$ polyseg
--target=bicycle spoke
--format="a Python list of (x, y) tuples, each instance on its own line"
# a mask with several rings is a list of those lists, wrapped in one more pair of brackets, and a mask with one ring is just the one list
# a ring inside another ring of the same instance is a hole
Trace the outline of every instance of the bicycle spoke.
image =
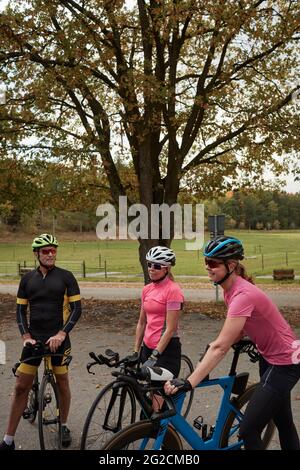
[(135, 398), (132, 391), (127, 387), (114, 388), (112, 384), (108, 384), (100, 393), (93, 404), (87, 418), (84, 428), (81, 446), (82, 449), (97, 450), (101, 449), (110, 437), (123, 428), (135, 421), (136, 411)]
[(41, 449), (46, 449), (50, 450), (59, 449), (61, 446), (61, 428), (59, 406), (57, 393), (55, 389), (56, 385), (52, 380), (47, 377), (41, 387), (39, 410), (39, 428)]

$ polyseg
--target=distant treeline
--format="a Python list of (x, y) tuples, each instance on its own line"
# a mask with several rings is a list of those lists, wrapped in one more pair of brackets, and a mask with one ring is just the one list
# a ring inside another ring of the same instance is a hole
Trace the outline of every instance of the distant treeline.
[[(104, 173), (101, 168), (96, 171), (90, 167), (78, 167), (68, 164), (46, 161), (42, 159), (16, 159), (7, 157), (1, 159), (0, 170), (0, 228), (6, 225), (9, 227), (27, 229), (31, 231), (56, 229), (64, 231), (84, 231), (95, 230), (98, 219), (96, 215), (96, 209), (99, 204), (112, 201), (111, 196)], [(229, 192), (225, 195), (219, 195), (222, 189), (217, 187), (214, 192), (217, 197), (201, 200), (204, 194), (208, 196), (209, 192), (202, 188), (201, 192), (196, 193), (192, 185), (180, 189), (178, 204), (204, 202), (206, 222), (208, 215), (226, 214), (226, 229), (300, 229), (300, 193), (292, 194), (280, 191), (246, 190), (242, 189)], [(126, 188), (127, 194), (132, 202), (139, 202), (138, 184), (129, 166), (119, 163), (119, 172)]]
[(227, 228), (252, 229), (262, 230), (263, 229), (274, 230), (283, 229), (296, 229), (300, 228), (300, 193), (293, 194), (277, 191), (263, 191), (248, 192), (242, 191), (234, 191), (229, 193), (224, 197), (220, 197), (212, 201), (204, 201), (206, 215), (225, 214)]

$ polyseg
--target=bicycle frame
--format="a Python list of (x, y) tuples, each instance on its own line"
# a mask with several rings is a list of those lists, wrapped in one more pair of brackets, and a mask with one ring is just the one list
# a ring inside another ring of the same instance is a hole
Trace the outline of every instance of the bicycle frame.
[(121, 422), (123, 414), (125, 402), (125, 397), (122, 397), (121, 404), (119, 411), (119, 415), (117, 423), (117, 429), (110, 429), (108, 423), (111, 411), (114, 407), (115, 401), (117, 397), (118, 392), (123, 391), (125, 387), (131, 386), (131, 389), (134, 394), (135, 398), (140, 405), (142, 410), (146, 416), (150, 417), (152, 413), (152, 406), (147, 401), (145, 397), (145, 393), (158, 389), (145, 384), (141, 389), (136, 387), (136, 380), (132, 377), (124, 376), (120, 374), (120, 378), (117, 379), (113, 386), (113, 395), (111, 399), (104, 419), (103, 428), (112, 430), (115, 432), (121, 429)]
[(43, 357), (44, 365), (44, 370), (43, 375), (50, 374), (48, 375), (53, 375), (55, 378), (55, 375), (53, 373), (53, 369), (52, 365), (51, 356), (49, 355), (50, 356), (45, 356)]
[[(208, 437), (206, 433), (206, 427), (203, 426), (202, 436), (199, 435), (180, 413), (184, 399), (186, 393), (180, 392), (171, 396), (162, 394), (167, 406), (167, 411), (154, 412), (148, 421), (133, 424), (121, 431), (109, 441), (103, 449), (109, 450), (126, 449), (130, 443), (139, 443), (138, 450), (152, 449), (157, 451), (161, 449), (181, 449), (180, 436), (195, 450), (236, 450), (242, 447), (243, 441), (239, 436), (239, 429), (244, 415), (242, 409), (251, 399), (257, 384), (253, 384), (247, 388), (249, 373), (245, 372), (237, 374), (236, 369), (240, 353), (247, 353), (253, 363), (259, 359), (259, 354), (251, 340), (247, 338), (243, 338), (237, 343), (233, 345), (234, 354), (228, 375), (213, 379), (206, 378), (195, 388), (202, 388), (214, 386), (218, 386), (224, 391), (220, 400), (215, 426), (211, 427)], [(274, 424), (271, 419), (263, 431), (263, 443), (266, 449), (270, 442), (274, 429)], [(198, 420), (197, 427), (202, 427)], [(149, 448), (149, 439), (151, 439), (151, 445)], [(137, 381), (136, 388), (140, 387)], [(233, 437), (235, 441), (229, 441)]]
[[(153, 450), (159, 450), (163, 444), (163, 441), (169, 424), (172, 424), (175, 429), (186, 441), (194, 450), (214, 450), (218, 449), (222, 430), (229, 412), (233, 410), (239, 415), (241, 415), (230, 400), (234, 382), (236, 377), (234, 376), (226, 376), (199, 383), (196, 388), (203, 388), (218, 385), (223, 389), (223, 394), (219, 408), (218, 414), (216, 420), (216, 425), (212, 437), (205, 441), (193, 428), (180, 413), (181, 408), (184, 396), (184, 393), (179, 394), (173, 398), (174, 404), (175, 404), (176, 414), (169, 418), (161, 420), (159, 424), (159, 430), (153, 446)], [(240, 448), (242, 444), (242, 441), (238, 441), (231, 445), (221, 449), (224, 450), (234, 450)], [(144, 439), (142, 443), (141, 450), (144, 449), (149, 439)]]
[[(120, 372), (115, 371), (111, 373), (116, 379), (112, 386), (112, 395), (107, 408), (104, 418), (103, 429), (111, 431), (115, 433), (121, 430), (122, 421), (126, 398), (127, 388), (130, 387), (136, 401), (141, 407), (142, 412), (144, 413), (145, 417), (150, 418), (153, 411), (152, 404), (148, 403), (145, 393), (157, 390), (157, 387), (154, 387), (148, 384), (137, 387), (137, 379), (131, 376), (132, 370), (131, 364), (123, 363), (123, 360), (119, 360), (119, 354), (109, 350), (110, 359), (102, 355), (96, 356), (95, 353), (90, 353), (90, 357), (96, 361), (87, 365), (88, 372), (90, 373), (90, 369), (93, 365), (100, 364), (105, 364), (109, 367), (117, 367), (121, 365)], [(115, 420), (113, 428), (109, 422), (111, 413), (113, 412), (116, 401), (119, 396), (120, 398), (120, 405), (119, 403), (117, 422)]]

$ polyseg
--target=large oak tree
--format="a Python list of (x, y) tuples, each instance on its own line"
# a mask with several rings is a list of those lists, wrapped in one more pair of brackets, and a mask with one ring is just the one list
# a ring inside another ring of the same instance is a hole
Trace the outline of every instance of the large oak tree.
[[(10, 6), (0, 17), (0, 78), (7, 86), (7, 102), (0, 109), (2, 151), (18, 154), (39, 148), (45, 155), (52, 156), (51, 147), (55, 148), (54, 155), (65, 160), (87, 158), (96, 170), (100, 162), (106, 174), (113, 200), (117, 204), (119, 195), (126, 195), (126, 190), (116, 164), (116, 157), (130, 158), (138, 187), (139, 201), (149, 209), (153, 203), (171, 205), (177, 201), (181, 181), (193, 177), (205, 187), (206, 180), (217, 187), (224, 185), (227, 176), (240, 179), (259, 178), (267, 165), (279, 172), (287, 167), (287, 154), (297, 151), (299, 144), (299, 116), (293, 102), (300, 85), (297, 81), (297, 54), (299, 50), (299, 17), (300, 5), (297, 0), (127, 0), (19, 0), (10, 2)], [(151, 246), (171, 240), (140, 240), (140, 261)], [(27, 138), (35, 135), (34, 144)]]

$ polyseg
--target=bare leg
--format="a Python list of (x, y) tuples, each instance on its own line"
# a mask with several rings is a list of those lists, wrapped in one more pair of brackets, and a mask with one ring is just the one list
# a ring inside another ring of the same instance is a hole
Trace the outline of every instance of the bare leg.
[(159, 412), (160, 411), (162, 407), (164, 402), (164, 398), (162, 396), (154, 394), (152, 400), (152, 405), (153, 409), (155, 412)]
[(25, 374), (21, 372), (18, 372), (18, 376), (16, 380), (15, 388), (11, 406), (8, 424), (7, 430), (6, 434), (13, 436), (15, 435), (18, 425), (24, 410), (26, 408), (28, 397), (29, 392), (32, 386), (34, 375)]
[(68, 372), (64, 374), (56, 374), (56, 379), (58, 388), (60, 405), (61, 415), (61, 419), (62, 423), (66, 423), (67, 421), (68, 416), (70, 407), (71, 398), (71, 394), (69, 384)]

